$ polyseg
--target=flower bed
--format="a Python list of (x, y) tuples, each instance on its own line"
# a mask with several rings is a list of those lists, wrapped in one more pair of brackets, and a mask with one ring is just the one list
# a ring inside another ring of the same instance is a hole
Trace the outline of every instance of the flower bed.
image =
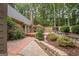
[(68, 55), (73, 56), (79, 56), (79, 47), (63, 47), (59, 46), (57, 42), (55, 41), (51, 41), (47, 39), (47, 43), (53, 46), (54, 46), (59, 49), (67, 53)]

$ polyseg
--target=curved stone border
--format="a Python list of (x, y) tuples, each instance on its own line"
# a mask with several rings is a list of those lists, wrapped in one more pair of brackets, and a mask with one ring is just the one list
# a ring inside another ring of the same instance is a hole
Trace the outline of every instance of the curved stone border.
[(68, 54), (61, 50), (47, 43), (43, 41), (35, 40), (41, 47), (42, 48), (43, 48), (46, 53), (51, 56), (68, 56)]

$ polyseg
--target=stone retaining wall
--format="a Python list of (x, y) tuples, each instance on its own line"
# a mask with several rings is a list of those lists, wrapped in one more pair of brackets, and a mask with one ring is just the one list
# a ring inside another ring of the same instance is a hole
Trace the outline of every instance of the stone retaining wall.
[(48, 55), (53, 56), (67, 56), (69, 55), (55, 47), (50, 45), (47, 43), (43, 41), (35, 40), (40, 46), (43, 50), (44, 48), (44, 50)]

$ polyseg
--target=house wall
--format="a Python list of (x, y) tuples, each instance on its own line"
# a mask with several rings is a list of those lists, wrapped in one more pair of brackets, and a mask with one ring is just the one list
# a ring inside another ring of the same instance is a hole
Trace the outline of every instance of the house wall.
[(18, 23), (15, 25), (18, 26), (18, 29), (19, 27), (21, 31), (24, 31), (23, 25), (22, 25)]
[(7, 20), (5, 18), (7, 14), (7, 4), (0, 4), (0, 55), (7, 55), (7, 25), (5, 20)]
[(31, 32), (32, 28), (31, 30), (32, 21), (28, 19), (22, 15), (15, 9), (13, 8), (9, 5), (8, 4), (8, 8), (7, 11), (8, 9), (7, 14), (8, 16), (14, 19), (14, 20), (17, 24), (17, 26), (21, 28), (21, 31), (22, 29), (25, 33), (30, 32)]
[(26, 33), (31, 32), (32, 28), (31, 30), (31, 26), (25, 24), (19, 21), (15, 20), (15, 21), (17, 25), (15, 26), (18, 26), (22, 32), (23, 31), (26, 35)]

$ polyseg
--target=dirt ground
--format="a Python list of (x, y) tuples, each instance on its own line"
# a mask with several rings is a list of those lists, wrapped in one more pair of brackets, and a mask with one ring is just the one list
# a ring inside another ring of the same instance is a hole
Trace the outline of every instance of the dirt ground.
[(54, 42), (47, 40), (47, 44), (48, 42), (51, 46), (52, 45), (65, 52), (70, 56), (79, 56), (79, 47), (61, 47), (56, 43), (58, 42), (52, 41)]

